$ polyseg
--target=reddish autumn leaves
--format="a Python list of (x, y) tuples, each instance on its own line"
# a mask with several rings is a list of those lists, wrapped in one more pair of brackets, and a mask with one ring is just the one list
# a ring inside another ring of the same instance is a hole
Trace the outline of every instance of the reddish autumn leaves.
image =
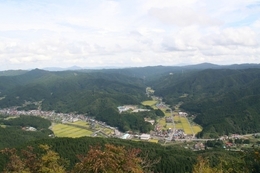
[(11, 172), (16, 173), (42, 173), (46, 172), (51, 173), (63, 173), (67, 172), (76, 173), (142, 173), (145, 161), (139, 155), (141, 151), (138, 149), (126, 149), (122, 146), (118, 146), (107, 144), (104, 147), (98, 146), (91, 147), (87, 154), (78, 156), (79, 161), (74, 167), (71, 171), (66, 171), (67, 162), (63, 159), (55, 152), (51, 150), (49, 146), (45, 145), (41, 145), (40, 148), (42, 148), (44, 152), (41, 154), (37, 154), (34, 152), (32, 147), (28, 147), (27, 150), (22, 150), (20, 155), (17, 154), (17, 150), (13, 149), (5, 149), (1, 151), (9, 157), (9, 162), (6, 166), (4, 172), (6, 173)]

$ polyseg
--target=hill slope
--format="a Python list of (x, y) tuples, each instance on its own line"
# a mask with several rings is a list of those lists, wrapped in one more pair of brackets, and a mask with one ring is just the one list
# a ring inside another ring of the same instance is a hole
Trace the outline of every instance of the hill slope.
[[(74, 112), (96, 117), (96, 119), (104, 121), (113, 126), (117, 126), (121, 127), (121, 130), (126, 130), (123, 125), (128, 124), (124, 118), (120, 116), (117, 107), (121, 105), (130, 104), (137, 104), (146, 99), (145, 92), (145, 87), (142, 80), (137, 78), (134, 78), (119, 74), (91, 73), (85, 73), (72, 71), (58, 72), (50, 72), (37, 69), (28, 72), (25, 74), (16, 77), (6, 77), (6, 83), (4, 84), (10, 87), (2, 89), (1, 95), (0, 106), (2, 108), (14, 106), (22, 106), (27, 101), (35, 102), (36, 101), (42, 101), (42, 110), (54, 110), (57, 112), (61, 112), (65, 113), (70, 112)], [(142, 120), (140, 127), (143, 126), (147, 126), (149, 125)], [(147, 130), (151, 129), (150, 124), (148, 129)]]
[[(190, 73), (185, 75), (181, 74), (174, 76), (166, 76), (160, 80), (160, 83), (154, 82), (155, 94), (164, 97), (167, 102), (172, 105), (177, 103), (182, 100), (184, 103), (181, 108), (197, 115), (195, 121), (204, 127), (201, 136), (210, 136), (232, 133), (252, 133), (260, 131), (260, 116), (259, 118), (260, 110), (260, 69), (244, 69), (240, 70), (220, 69), (219, 70), (213, 69), (209, 69), (194, 73)], [(188, 96), (186, 97), (181, 97), (185, 92)]]

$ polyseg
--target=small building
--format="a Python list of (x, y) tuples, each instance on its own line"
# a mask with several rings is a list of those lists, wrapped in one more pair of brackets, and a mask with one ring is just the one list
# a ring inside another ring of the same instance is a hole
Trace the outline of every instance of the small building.
[(26, 131), (37, 131), (37, 129), (33, 127), (26, 127)]
[(187, 116), (189, 115), (185, 112), (179, 112), (178, 114), (181, 116)]
[(120, 138), (123, 139), (128, 139), (132, 136), (129, 134), (125, 134)]
[(142, 134), (141, 136), (140, 134), (140, 139), (143, 140), (148, 140), (152, 137), (151, 136), (150, 134)]
[(165, 119), (166, 123), (172, 123), (173, 122), (173, 118), (171, 117), (166, 117)]

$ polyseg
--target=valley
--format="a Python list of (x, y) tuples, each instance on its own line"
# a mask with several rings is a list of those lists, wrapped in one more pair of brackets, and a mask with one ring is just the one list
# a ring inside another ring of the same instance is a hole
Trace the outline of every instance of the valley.
[[(258, 150), (260, 142), (258, 132), (260, 132), (260, 102), (259, 87), (260, 72), (259, 68), (230, 69), (218, 67), (218, 69), (199, 68), (161, 67), (155, 67), (103, 70), (53, 72), (37, 69), (13, 75), (0, 76), (0, 148), (11, 147), (21, 147), (29, 145), (36, 147), (42, 144), (49, 144), (64, 158), (69, 158), (71, 167), (75, 165), (77, 160), (76, 155), (88, 150), (91, 145), (100, 145), (111, 144), (129, 147), (136, 147), (142, 149), (142, 154), (149, 153), (149, 158), (159, 158), (163, 160), (153, 168), (159, 172), (191, 172), (197, 156), (209, 157), (217, 166), (220, 159), (228, 157), (234, 163), (244, 163), (248, 161), (238, 157), (238, 151), (246, 157), (250, 156), (252, 150)], [(0, 153), (0, 171), (7, 161)]]

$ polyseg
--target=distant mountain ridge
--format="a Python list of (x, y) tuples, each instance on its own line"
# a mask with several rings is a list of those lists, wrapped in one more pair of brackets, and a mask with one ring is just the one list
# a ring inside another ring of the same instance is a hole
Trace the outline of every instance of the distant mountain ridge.
[[(114, 66), (94, 67), (85, 67), (73, 66), (65, 68), (57, 67), (47, 67), (42, 69), (42, 70), (55, 72), (64, 71), (76, 71), (91, 72), (95, 72), (99, 71), (109, 73), (109, 72), (113, 73), (115, 72), (135, 77), (148, 77), (156, 75), (160, 75), (172, 72), (177, 72), (189, 70), (194, 70), (215, 69), (237, 69), (256, 68), (260, 68), (260, 64), (252, 63), (238, 64), (224, 65), (220, 65), (209, 63), (205, 62), (207, 63), (195, 64), (196, 65), (167, 66), (159, 65), (155, 66), (133, 67), (118, 67)], [(23, 74), (31, 70), (8, 70), (6, 71), (0, 71), (0, 76), (11, 76)]]

